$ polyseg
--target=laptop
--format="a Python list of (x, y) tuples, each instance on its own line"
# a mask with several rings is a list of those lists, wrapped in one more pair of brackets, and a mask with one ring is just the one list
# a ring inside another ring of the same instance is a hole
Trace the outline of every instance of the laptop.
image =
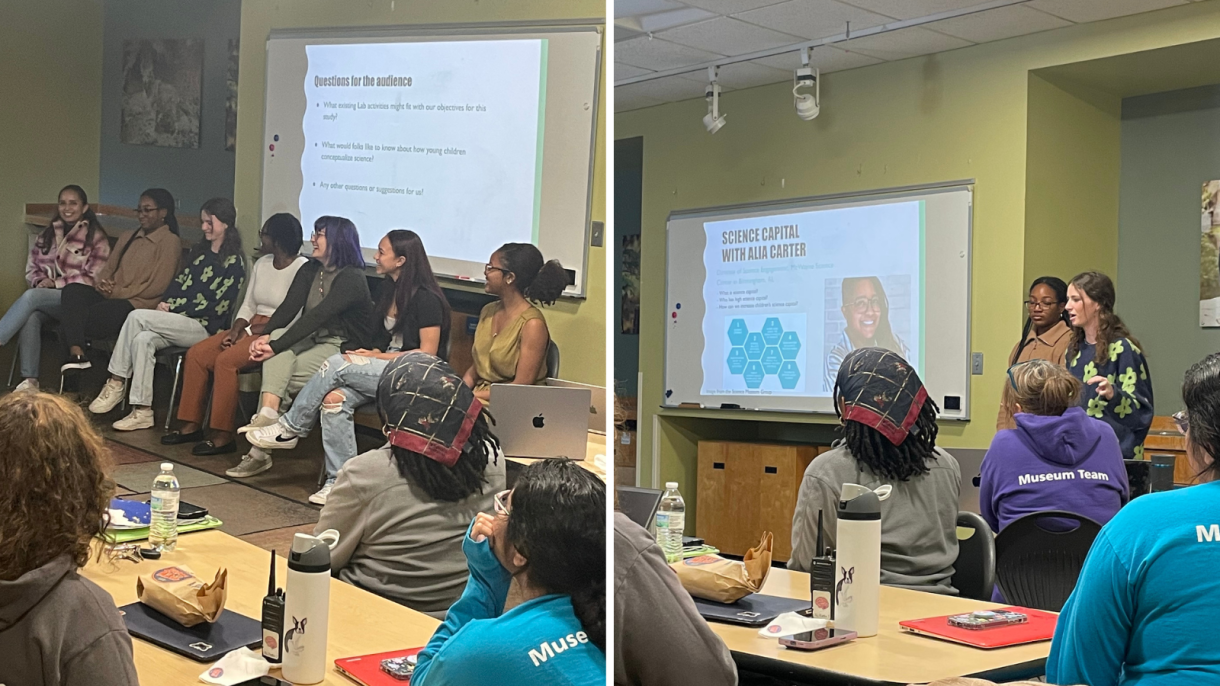
[(1023, 623), (978, 630), (967, 629), (954, 626), (948, 624), (949, 615), (898, 622), (902, 631), (985, 649), (994, 649), (1029, 643), (1052, 640), (1058, 616), (1052, 613), (1020, 607), (996, 608), (1026, 614), (1029, 620)]
[(553, 378), (547, 378), (544, 383), (551, 387), (574, 388), (588, 389), (591, 393), (591, 403), (589, 407), (589, 431), (597, 434), (606, 435), (607, 418), (606, 388)]
[(588, 389), (509, 384), (493, 384), (490, 391), (491, 411), (496, 421), (494, 432), (499, 439), (504, 454), (509, 457), (532, 458), (552, 458), (565, 457), (575, 460), (583, 460), (587, 453), (589, 413), (591, 393)]
[(232, 650), (243, 647), (258, 647), (263, 639), (260, 621), (225, 609), (215, 623), (203, 622), (192, 627), (185, 627), (154, 609), (138, 601), (118, 608), (130, 634), (195, 661), (202, 662), (216, 661)]
[(782, 613), (808, 611), (810, 607), (810, 601), (755, 593), (746, 596), (731, 604), (721, 603), (693, 597), (696, 608), (705, 620), (756, 627), (765, 626)]
[(381, 660), (417, 655), (424, 648), (418, 647), (409, 649), (392, 651), (362, 656), (336, 659), (334, 663), (337, 670), (345, 676), (363, 686), (402, 686), (410, 680), (401, 680), (381, 670)]
[(625, 486), (617, 486), (617, 498), (620, 511), (637, 524), (647, 530), (651, 530), (654, 523), (655, 514), (663, 494), (662, 490)]

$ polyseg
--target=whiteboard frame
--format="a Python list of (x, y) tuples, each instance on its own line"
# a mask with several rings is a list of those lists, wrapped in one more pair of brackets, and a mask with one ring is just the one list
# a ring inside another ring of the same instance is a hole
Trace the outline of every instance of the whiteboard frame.
[[(584, 18), (486, 23), (443, 23), (362, 27), (356, 26), (271, 29), (264, 42), (264, 81), (262, 111), (263, 119), (260, 146), (259, 198), (260, 226), (266, 219), (262, 215), (266, 159), (260, 147), (268, 136), (267, 100), (271, 41), (275, 39), (306, 39), (387, 38), (403, 36), (490, 35), (513, 33), (563, 33), (587, 31), (595, 32), (601, 36), (594, 61), (592, 105), (594, 112), (590, 135), (588, 176), (582, 250), (581, 276), (574, 291), (563, 291), (560, 299), (583, 300), (588, 297), (589, 252), (592, 235), (592, 207), (595, 181), (597, 130), (601, 111), (601, 80), (606, 34), (604, 18)], [(454, 284), (483, 286), (487, 279), (475, 277), (469, 279), (437, 274), (438, 281)], [(375, 266), (365, 258), (365, 267)]]
[[(671, 211), (666, 219), (665, 306), (662, 311), (662, 322), (668, 308), (670, 281), (670, 238), (669, 223), (676, 219), (698, 219), (706, 217), (771, 211), (782, 212), (813, 203), (824, 204), (864, 199), (885, 200), (925, 192), (965, 190), (971, 194), (969, 215), (967, 219), (966, 260), (967, 291), (966, 296), (966, 357), (964, 367), (966, 381), (963, 393), (961, 415), (945, 416), (938, 411), (938, 421), (970, 422), (972, 375), (971, 357), (973, 353), (972, 336), (973, 274), (973, 227), (975, 178), (957, 180), (871, 190), (807, 196), (776, 201), (762, 201)], [(835, 411), (816, 410), (732, 408), (712, 407), (700, 407), (714, 412), (733, 411), (744, 411), (799, 415), (833, 416)], [(683, 408), (680, 403), (670, 403), (663, 390), (668, 387), (668, 361), (670, 328), (666, 323), (664, 331), (661, 410)]]

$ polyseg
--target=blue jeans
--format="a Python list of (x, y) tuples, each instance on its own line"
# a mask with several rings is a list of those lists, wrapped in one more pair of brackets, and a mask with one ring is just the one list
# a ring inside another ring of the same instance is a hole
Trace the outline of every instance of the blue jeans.
[[(341, 353), (328, 358), (297, 395), (291, 408), (280, 420), (281, 426), (301, 437), (305, 437), (321, 417), (322, 436), (328, 480), (333, 480), (344, 463), (357, 454), (357, 450), (353, 414), (361, 405), (375, 401), (378, 380), (390, 361), (352, 355), (350, 363)], [(345, 397), (341, 404), (324, 403), (324, 399), (332, 391), (338, 391)]]
[(25, 291), (10, 307), (0, 320), (0, 345), (5, 345), (20, 332), (19, 347), (20, 364), (22, 377), (37, 379), (39, 375), (41, 344), (41, 331), (44, 322), (50, 319), (60, 319), (62, 290), (47, 288), (32, 288)]

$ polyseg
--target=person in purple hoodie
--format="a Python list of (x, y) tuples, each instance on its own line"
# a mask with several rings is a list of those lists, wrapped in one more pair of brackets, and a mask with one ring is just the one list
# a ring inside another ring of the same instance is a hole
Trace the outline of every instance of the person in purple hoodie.
[(1129, 486), (1120, 446), (1112, 428), (1106, 423), (1088, 416), (1077, 403), (1081, 387), (1080, 382), (1064, 368), (1045, 360), (1031, 360), (1011, 367), (1008, 374), (1016, 406), (1016, 428), (997, 432), (982, 463), (980, 483), (980, 507), (982, 516), (996, 533), (1000, 532), (1009, 524), (1031, 513), (1058, 510), (1085, 516), (1104, 526), (1129, 499)]

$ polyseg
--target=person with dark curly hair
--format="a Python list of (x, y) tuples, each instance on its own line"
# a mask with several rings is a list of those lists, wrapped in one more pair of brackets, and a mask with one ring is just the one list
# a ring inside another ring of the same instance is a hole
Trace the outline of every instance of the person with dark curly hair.
[(7, 486), (0, 490), (0, 657), (0, 683), (75, 686), (134, 686), (138, 684), (130, 638), (111, 595), (77, 572), (90, 559), (90, 539), (105, 532), (109, 502), (116, 486), (105, 474), (106, 456), (103, 441), (90, 425), (81, 409), (61, 396), (33, 392), (10, 394), (0, 399), (0, 477)]
[(498, 383), (530, 385), (540, 383), (547, 377), (546, 353), (550, 338), (545, 317), (536, 305), (552, 305), (568, 285), (567, 274), (557, 260), (546, 261), (536, 246), (524, 243), (507, 243), (494, 252), (484, 270), (486, 280), (485, 291), (498, 298), (481, 310), (472, 348), (473, 362), (463, 378), (482, 402), (490, 402), (490, 385)]
[[(606, 493), (603, 481), (570, 460), (556, 459), (537, 461), (523, 469), (512, 490), (495, 495), (495, 514), (479, 513), (462, 541), (471, 575), (465, 590), (418, 657), (418, 665), (412, 679), (413, 686), (441, 686), (469, 684), (603, 686), (606, 682), (605, 646), (606, 630)], [(520, 591), (509, 598), (510, 582)]]
[(913, 367), (897, 353), (879, 348), (861, 348), (846, 355), (839, 370), (833, 391), (834, 404), (842, 422), (843, 438), (828, 452), (818, 456), (805, 470), (793, 518), (791, 570), (808, 571), (816, 550), (818, 512), (823, 514), (826, 543), (835, 548), (838, 503), (843, 483), (856, 483), (874, 490), (885, 484), (892, 487), (891, 495), (881, 502), (881, 584), (944, 594), (957, 594), (950, 582), (958, 549), (956, 529), (960, 488), (960, 466), (950, 454), (935, 446), (937, 409)]
[(448, 364), (429, 353), (407, 352), (388, 362), (376, 385), (376, 404), (388, 441), (387, 446), (349, 458), (340, 468), (315, 530), (337, 529), (342, 536), (330, 556), (337, 578), (417, 610), (443, 617), (446, 609), (460, 596), (468, 578), (461, 542), (474, 515), (493, 508), (493, 494), (505, 488), (505, 465), (486, 410)]

